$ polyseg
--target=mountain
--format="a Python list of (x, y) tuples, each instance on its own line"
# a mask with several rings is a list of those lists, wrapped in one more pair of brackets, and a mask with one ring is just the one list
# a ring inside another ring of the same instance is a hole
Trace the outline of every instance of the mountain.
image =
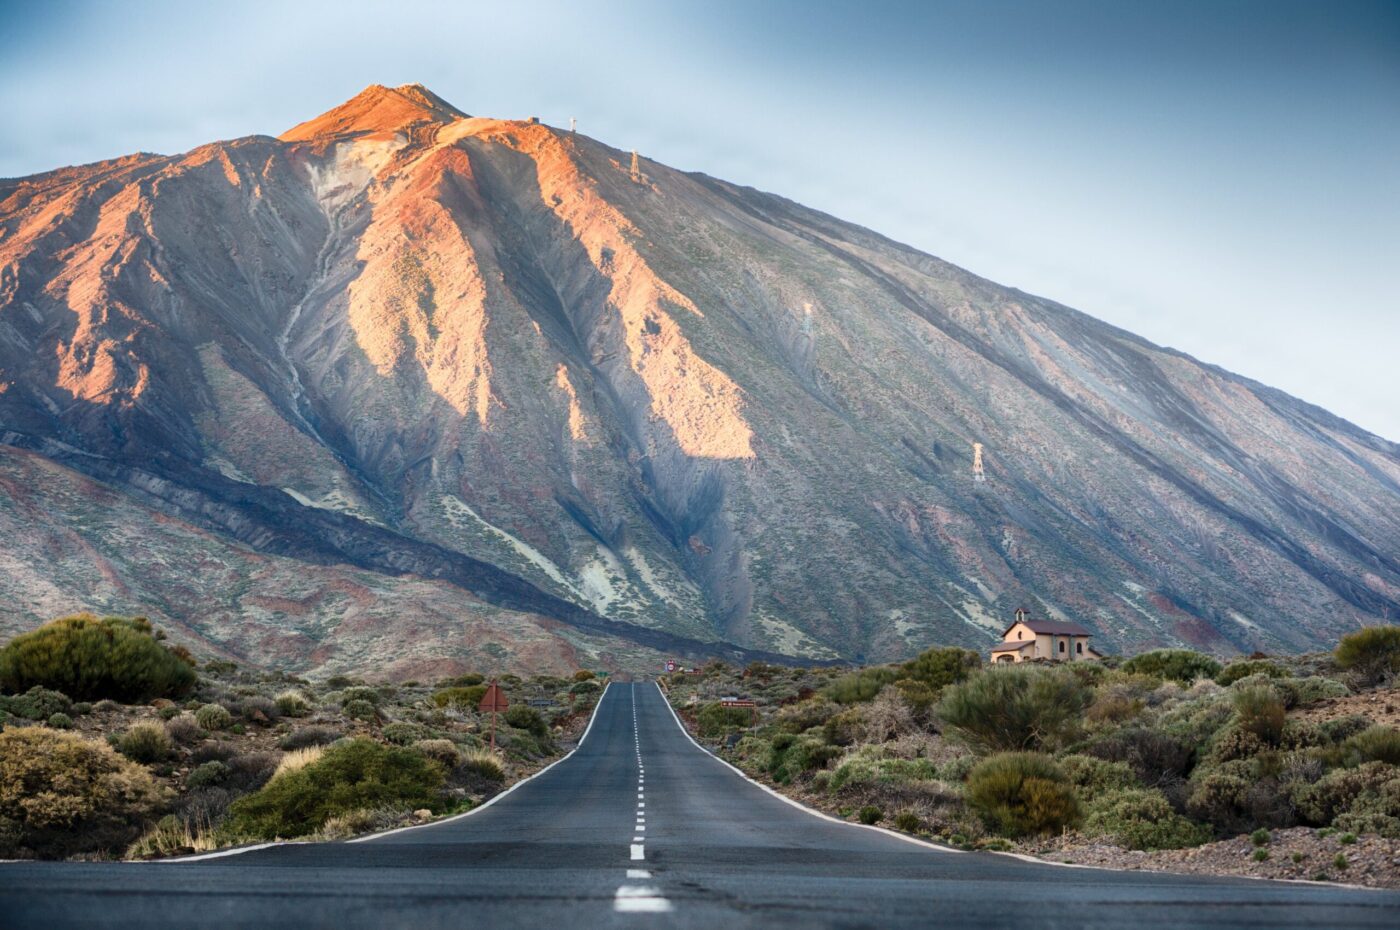
[[(1297, 399), (773, 195), (665, 166), (540, 122), (469, 117), (423, 87), (373, 88), (276, 138), (252, 135), (171, 157), (145, 154), (0, 183), (0, 530), (6, 534), (0, 628), (9, 633), (73, 608), (145, 613), (206, 650), (301, 670), (380, 665), (391, 675), (494, 663), (504, 668), (652, 662), (665, 652), (874, 660), (906, 656), (934, 642), (986, 647), (1016, 606), (1088, 625), (1106, 650), (1181, 643), (1223, 652), (1312, 649), (1361, 624), (1400, 616), (1400, 447)], [(985, 481), (973, 480), (973, 443), (984, 446)]]

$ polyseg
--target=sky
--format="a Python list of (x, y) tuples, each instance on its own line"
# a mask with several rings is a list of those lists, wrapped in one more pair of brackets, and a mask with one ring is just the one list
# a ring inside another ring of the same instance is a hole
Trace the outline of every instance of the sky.
[(217, 139), (280, 132), (349, 98), (368, 84), (422, 83), (469, 114), (566, 124), (577, 116), (580, 132), (670, 165), (769, 190), (878, 231), (991, 279), (1054, 300), (1318, 404), (1394, 441), (1400, 436), (1400, 0), (1186, 0), (1152, 3), (1129, 0), (937, 0), (632, 2), (395, 2), (200, 3), (0, 0), (0, 178), (143, 151), (177, 153)]

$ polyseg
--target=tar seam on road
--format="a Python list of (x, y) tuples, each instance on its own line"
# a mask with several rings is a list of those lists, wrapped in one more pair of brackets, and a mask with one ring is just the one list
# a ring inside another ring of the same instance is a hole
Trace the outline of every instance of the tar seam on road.
[[(590, 733), (611, 682), (605, 686), (594, 708), (588, 724), (577, 745), (564, 756), (533, 774), (517, 782), (479, 806), (461, 814), (428, 823), (398, 828), (351, 839), (346, 843), (361, 843), (412, 830), (425, 829), (457, 821), (475, 814), (489, 807), (523, 785), (544, 774), (570, 757), (582, 746)], [(282, 845), (303, 845), (311, 841), (275, 841), (257, 845), (173, 859), (151, 860), (156, 862), (169, 863), (194, 862), (242, 854)]]

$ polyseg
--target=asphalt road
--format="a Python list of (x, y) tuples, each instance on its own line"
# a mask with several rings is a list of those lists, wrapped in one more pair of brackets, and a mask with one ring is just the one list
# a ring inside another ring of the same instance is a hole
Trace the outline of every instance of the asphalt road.
[(654, 683), (611, 685), (578, 751), (490, 805), (457, 819), (350, 843), (284, 845), (214, 859), (159, 863), (15, 863), (0, 865), (0, 928), (136, 927), (459, 928), (639, 926), (740, 927), (1399, 927), (1400, 894), (1298, 884), (1063, 868), (993, 854), (940, 852), (876, 831), (818, 818), (766, 793), (697, 747), (684, 734)]

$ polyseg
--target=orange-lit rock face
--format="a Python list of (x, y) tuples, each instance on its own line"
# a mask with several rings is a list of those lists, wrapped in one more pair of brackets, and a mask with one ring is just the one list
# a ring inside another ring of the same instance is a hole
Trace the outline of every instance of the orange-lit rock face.
[[(668, 168), (545, 125), (467, 116), (419, 86), (375, 87), (283, 135), (215, 143), (178, 157), (139, 156), (0, 183), (0, 436), (108, 483), (99, 509), (123, 513), (130, 527), (114, 534), (67, 478), (22, 513), (0, 492), (0, 529), (16, 535), (62, 511), (69, 529), (2, 567), (45, 596), (0, 589), (0, 627), (82, 590), (83, 606), (165, 603), (177, 622), (231, 624), (238, 647), (285, 649), (302, 667), (392, 661), (395, 639), (412, 645), (402, 667), (433, 668), (433, 637), (454, 644), (456, 661), (492, 645), (551, 665), (632, 649), (641, 632), (723, 639), (792, 654), (895, 659), (933, 643), (990, 644), (1005, 626), (1008, 604), (1084, 622), (1106, 646), (1187, 643), (1239, 650), (1316, 648), (1356, 625), (1400, 614), (1400, 454), (1394, 445), (1293, 400), (779, 198)], [(188, 569), (173, 554), (139, 568), (127, 551), (178, 552), (198, 532), (217, 542)], [(620, 622), (633, 640), (580, 632), (602, 615)], [(316, 583), (278, 591), (298, 579), (281, 559), (303, 559)], [(9, 472), (13, 488), (41, 473), (31, 460)], [(972, 480), (973, 443), (982, 444), (986, 481)], [(481, 591), (495, 606), (442, 591)]]

